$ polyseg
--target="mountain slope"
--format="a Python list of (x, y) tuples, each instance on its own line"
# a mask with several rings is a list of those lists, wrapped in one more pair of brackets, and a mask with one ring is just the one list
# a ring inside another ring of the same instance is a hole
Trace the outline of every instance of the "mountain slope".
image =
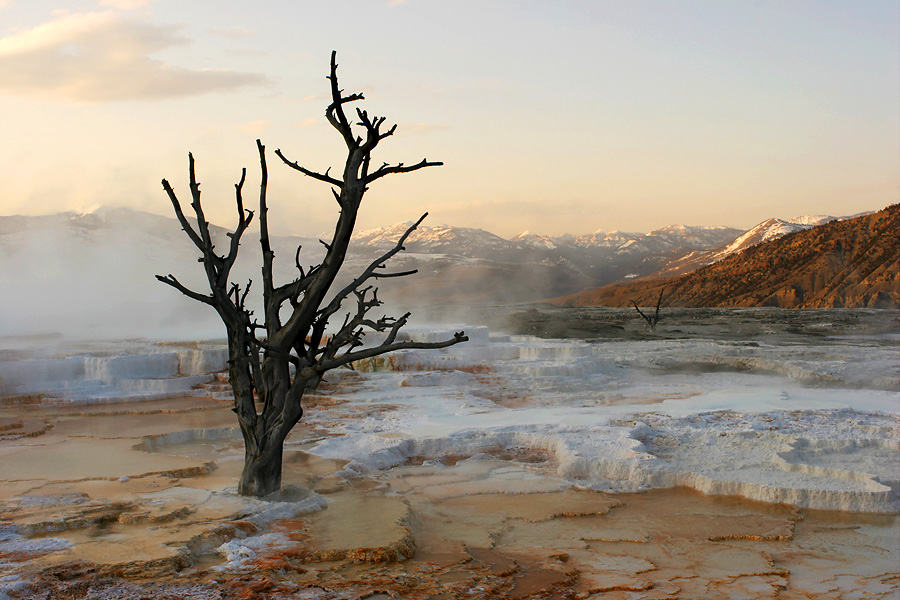
[(681, 277), (655, 279), (620, 285), (612, 285), (552, 300), (557, 304), (628, 306), (632, 300), (642, 305), (654, 305), (661, 289), (665, 289), (665, 305), (678, 306), (857, 307), (890, 308), (900, 307), (900, 205), (892, 205), (879, 212), (843, 221), (834, 221), (757, 245)]
[(726, 245), (706, 251), (693, 251), (671, 261), (650, 277), (671, 277), (685, 274), (723, 259), (733, 254), (741, 252), (753, 246), (773, 240), (788, 234), (806, 230), (818, 225), (823, 224), (835, 219), (835, 217), (817, 215), (796, 217), (788, 221), (772, 218), (762, 222), (732, 240)]

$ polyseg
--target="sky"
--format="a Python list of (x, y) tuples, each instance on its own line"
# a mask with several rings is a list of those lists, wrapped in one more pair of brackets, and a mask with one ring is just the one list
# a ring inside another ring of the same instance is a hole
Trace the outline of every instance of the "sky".
[(246, 196), (253, 199), (259, 176), (256, 137), (268, 147), (270, 226), (275, 233), (316, 235), (333, 227), (337, 207), (327, 186), (286, 167), (273, 155), (276, 148), (309, 169), (341, 171), (346, 152), (341, 137), (325, 120), (329, 53), (337, 50), (341, 88), (365, 94), (364, 108), (398, 125), (395, 135), (379, 144), (373, 163), (442, 160), (445, 165), (381, 179), (366, 193), (358, 228), (385, 226), (430, 213), (427, 223), (477, 227), (508, 237), (526, 229), (540, 234), (580, 234), (600, 230), (648, 231), (672, 224), (749, 227), (767, 218), (815, 214), (847, 215), (880, 208), (900, 200), (900, 3), (893, 1), (697, 1), (359, 0), (238, 2), (226, 0), (98, 0), (86, 1), (0, 0), (0, 214), (43, 214), (115, 204), (166, 215), (172, 210), (159, 181), (165, 177), (187, 198), (187, 152), (194, 153), (207, 216), (215, 223), (234, 226), (234, 184), (247, 166)]

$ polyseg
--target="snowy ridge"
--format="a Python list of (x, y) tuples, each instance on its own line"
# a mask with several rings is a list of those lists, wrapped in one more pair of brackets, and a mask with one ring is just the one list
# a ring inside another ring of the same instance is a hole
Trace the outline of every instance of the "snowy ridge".
[(801, 215), (788, 220), (789, 223), (801, 225), (813, 226), (819, 226), (836, 219), (836, 217), (825, 215)]
[(715, 256), (724, 257), (764, 242), (781, 237), (788, 234), (808, 229), (814, 225), (809, 225), (785, 221), (773, 218), (761, 223), (737, 238), (720, 252)]
[[(475, 246), (483, 248), (516, 249), (520, 247), (515, 242), (511, 242), (484, 230), (480, 229), (442, 225), (433, 226), (421, 225), (412, 232), (407, 240), (407, 244), (412, 252), (433, 251), (445, 252), (449, 248), (454, 248), (462, 253)], [(406, 222), (383, 228), (368, 229), (354, 234), (353, 239), (357, 245), (374, 247), (389, 247), (394, 245), (397, 241), (413, 223)]]
[(576, 248), (584, 250), (607, 250), (617, 253), (657, 253), (671, 251), (678, 249), (708, 249), (722, 244), (739, 234), (740, 230), (722, 226), (716, 227), (673, 225), (646, 233), (640, 233), (600, 230), (590, 234), (575, 236), (567, 234), (556, 236), (542, 236), (526, 231), (513, 237), (512, 241), (521, 242), (533, 247), (552, 248)]

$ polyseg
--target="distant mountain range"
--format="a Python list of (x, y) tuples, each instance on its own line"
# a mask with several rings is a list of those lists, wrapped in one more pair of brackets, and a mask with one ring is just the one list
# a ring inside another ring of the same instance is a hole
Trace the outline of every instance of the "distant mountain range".
[[(718, 261), (678, 277), (652, 278), (625, 284), (611, 285), (552, 300), (557, 304), (578, 305), (628, 306), (633, 302), (646, 306), (654, 306), (662, 290), (664, 297), (663, 304), (670, 306), (771, 306), (791, 308), (814, 307), (845, 307), (900, 308), (900, 205), (892, 205), (878, 212), (841, 220), (821, 218), (826, 223), (816, 226), (816, 220), (790, 223), (767, 221), (734, 241), (734, 246), (746, 245), (742, 251), (731, 251)], [(772, 230), (782, 234), (772, 239)]]
[[(199, 255), (175, 219), (125, 208), (99, 207), (88, 211), (30, 217), (0, 216), (0, 286), (5, 292), (0, 304), (0, 334), (78, 330), (80, 335), (188, 335), (220, 335), (221, 328), (212, 312), (156, 281), (154, 275), (172, 273), (186, 285), (205, 290), (204, 276), (195, 261)], [(771, 219), (746, 232), (734, 228), (671, 226), (645, 234), (600, 230), (588, 235), (542, 236), (526, 232), (507, 240), (484, 230), (443, 225), (421, 225), (408, 239), (405, 252), (396, 255), (389, 266), (399, 270), (418, 269), (418, 275), (386, 281), (379, 296), (402, 307), (469, 302), (516, 303), (566, 295), (612, 283), (693, 270), (762, 242), (834, 219), (826, 216), (807, 216), (785, 221)], [(401, 224), (356, 233), (343, 274), (350, 279), (398, 239), (410, 224)], [(296, 277), (295, 254), (301, 244), (300, 264), (305, 268), (320, 261), (325, 249), (313, 237), (279, 236), (272, 239), (277, 281), (287, 281)], [(236, 283), (259, 279), (260, 252), (254, 231), (248, 231), (232, 277)], [(227, 229), (211, 226), (214, 239), (225, 249)]]
[[(576, 236), (567, 234), (556, 236), (542, 236), (528, 232), (521, 233), (508, 240), (484, 230), (444, 225), (436, 226), (421, 225), (410, 236), (407, 245), (409, 252), (435, 254), (453, 254), (470, 258), (486, 258), (497, 259), (498, 255), (520, 261), (523, 252), (533, 251), (555, 253), (580, 252), (595, 258), (617, 255), (625, 257), (640, 255), (663, 254), (687, 250), (713, 248), (734, 239), (742, 230), (725, 227), (705, 227), (671, 226), (645, 234), (601, 230), (591, 234)], [(359, 232), (354, 237), (355, 243), (362, 246), (379, 247), (390, 247), (411, 224), (410, 222)]]
[[(672, 226), (645, 234), (616, 231), (600, 231), (586, 235), (541, 236), (526, 232), (507, 240), (484, 230), (443, 225), (435, 226), (422, 225), (407, 239), (406, 252), (393, 259), (398, 267), (419, 269), (418, 276), (393, 283), (385, 291), (385, 297), (432, 303), (461, 301), (504, 302), (526, 302), (556, 295), (565, 290), (572, 292), (611, 281), (647, 275), (688, 252), (716, 248), (732, 240), (743, 231), (734, 228)], [(404, 223), (389, 227), (358, 232), (350, 256), (361, 260), (375, 249), (390, 248), (410, 224)]]

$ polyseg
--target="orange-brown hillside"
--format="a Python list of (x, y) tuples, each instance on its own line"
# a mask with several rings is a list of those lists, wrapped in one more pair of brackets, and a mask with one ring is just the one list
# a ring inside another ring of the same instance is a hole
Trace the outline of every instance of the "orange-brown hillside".
[(655, 305), (661, 289), (665, 288), (664, 305), (692, 307), (757, 306), (774, 306), (786, 308), (840, 307), (900, 308), (900, 203), (876, 213), (844, 221), (834, 221), (806, 231), (799, 232), (759, 245), (680, 277), (646, 280), (625, 284), (616, 284), (550, 300), (557, 304), (576, 306), (598, 305), (607, 306), (629, 306), (633, 300), (643, 307)]

